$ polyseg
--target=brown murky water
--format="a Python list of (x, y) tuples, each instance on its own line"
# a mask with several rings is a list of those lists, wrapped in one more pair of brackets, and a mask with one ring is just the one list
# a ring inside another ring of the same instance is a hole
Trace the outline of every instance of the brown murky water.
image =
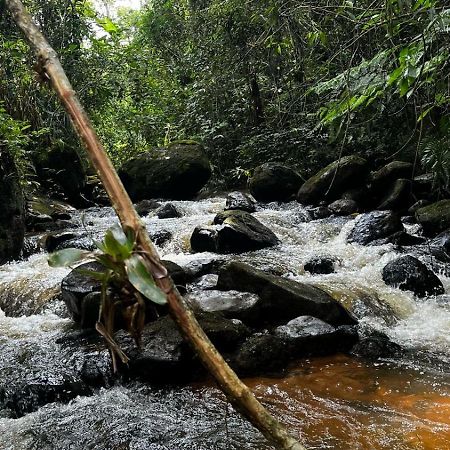
[(397, 450), (450, 450), (450, 374), (424, 372), (418, 369), (400, 367), (387, 363), (370, 363), (340, 355), (332, 357), (304, 361), (292, 367), (287, 378), (258, 378), (246, 380), (248, 384), (271, 408), (310, 448), (332, 449)]

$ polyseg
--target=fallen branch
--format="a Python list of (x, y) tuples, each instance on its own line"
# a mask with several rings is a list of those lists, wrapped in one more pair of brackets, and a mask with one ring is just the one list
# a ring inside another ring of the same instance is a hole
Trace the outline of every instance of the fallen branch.
[(41, 74), (47, 78), (63, 104), (80, 138), (85, 146), (90, 159), (99, 176), (124, 229), (132, 229), (137, 237), (139, 249), (149, 262), (154, 279), (159, 288), (166, 294), (171, 316), (181, 331), (234, 407), (257, 428), (280, 450), (304, 450), (303, 446), (288, 433), (284, 426), (273, 417), (269, 413), (255, 397), (251, 391), (237, 376), (224, 360), (204, 332), (174, 285), (165, 267), (161, 264), (158, 254), (143, 225), (109, 158), (100, 142), (59, 61), (57, 55), (33, 21), (20, 0), (6, 0), (6, 4), (13, 18), (37, 54), (38, 64)]

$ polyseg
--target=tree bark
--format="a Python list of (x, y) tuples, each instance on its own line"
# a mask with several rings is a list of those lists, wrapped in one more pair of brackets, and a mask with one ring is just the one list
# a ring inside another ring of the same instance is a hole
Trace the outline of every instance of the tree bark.
[(305, 450), (303, 446), (288, 433), (284, 426), (268, 413), (251, 391), (237, 376), (224, 360), (201, 328), (192, 312), (185, 303), (163, 265), (140, 219), (111, 162), (99, 140), (62, 67), (55, 52), (35, 24), (20, 0), (6, 0), (6, 4), (13, 18), (37, 54), (39, 68), (55, 90), (70, 117), (77, 132), (84, 144), (92, 163), (100, 178), (123, 227), (132, 229), (136, 234), (139, 248), (149, 261), (156, 284), (166, 293), (170, 313), (184, 337), (188, 341), (234, 407), (257, 428), (280, 450)]

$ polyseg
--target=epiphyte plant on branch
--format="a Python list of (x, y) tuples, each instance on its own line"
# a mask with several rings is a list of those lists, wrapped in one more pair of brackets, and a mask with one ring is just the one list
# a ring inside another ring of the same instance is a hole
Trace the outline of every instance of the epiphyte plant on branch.
[(147, 262), (137, 249), (135, 233), (129, 229), (124, 232), (118, 223), (107, 230), (102, 241), (94, 241), (99, 251), (90, 252), (74, 248), (63, 249), (51, 254), (48, 259), (49, 265), (53, 267), (71, 267), (87, 259), (95, 261), (102, 266), (104, 270), (97, 270), (82, 268), (74, 269), (83, 275), (93, 278), (101, 283), (101, 299), (96, 329), (105, 339), (110, 350), (114, 372), (117, 372), (117, 357), (126, 365), (128, 358), (114, 340), (116, 318), (119, 313), (124, 327), (134, 338), (138, 346), (140, 346), (141, 334), (146, 321), (147, 301), (161, 306), (167, 302), (166, 295), (156, 285)]

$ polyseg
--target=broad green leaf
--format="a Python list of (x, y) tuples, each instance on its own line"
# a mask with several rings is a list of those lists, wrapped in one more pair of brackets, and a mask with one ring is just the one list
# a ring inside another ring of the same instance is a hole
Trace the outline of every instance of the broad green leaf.
[(156, 285), (146, 266), (142, 257), (136, 254), (134, 254), (125, 261), (125, 265), (129, 281), (137, 290), (147, 298), (157, 304), (165, 304), (167, 301), (166, 296)]
[(71, 266), (76, 263), (79, 262), (87, 257), (92, 255), (93, 253), (82, 250), (74, 248), (67, 248), (55, 252), (49, 255), (48, 260), (48, 264), (52, 267), (67, 267)]
[(92, 278), (99, 281), (103, 283), (107, 282), (109, 278), (109, 272), (100, 272), (92, 270), (80, 268), (76, 268), (75, 270), (82, 275)]

